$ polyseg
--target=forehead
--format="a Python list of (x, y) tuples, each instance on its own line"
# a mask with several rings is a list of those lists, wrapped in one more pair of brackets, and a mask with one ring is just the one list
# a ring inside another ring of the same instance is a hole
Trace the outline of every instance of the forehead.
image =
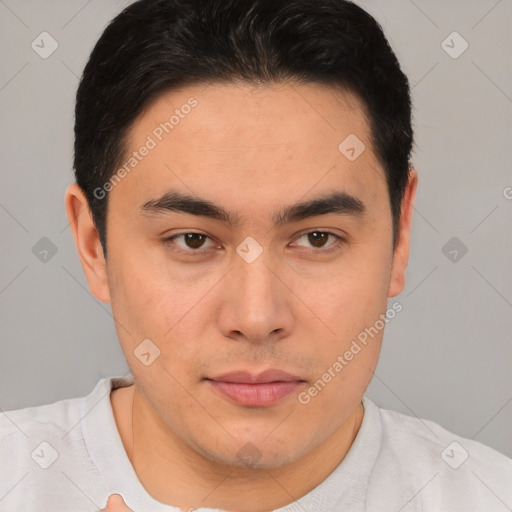
[(300, 197), (314, 189), (323, 190), (341, 185), (354, 194), (382, 189), (385, 177), (371, 145), (369, 125), (363, 105), (355, 94), (330, 86), (315, 84), (297, 84), (251, 85), (228, 82), (187, 86), (164, 94), (149, 104), (132, 126), (127, 142), (127, 156), (145, 146), (152, 147), (139, 161), (127, 180), (139, 196), (151, 197), (161, 193), (163, 188), (179, 186), (185, 191), (204, 196), (239, 197), (242, 205), (245, 197), (282, 197), (284, 191), (295, 189)]
[[(227, 148), (240, 148), (241, 143), (252, 142), (251, 147), (260, 142), (281, 145), (308, 138), (313, 146), (326, 138), (336, 140), (350, 128), (362, 139), (368, 138), (369, 128), (363, 102), (352, 92), (330, 85), (285, 83), (253, 85), (229, 82), (196, 84), (165, 93), (150, 102), (134, 124), (131, 131), (131, 139), (134, 143), (138, 137), (156, 129), (162, 122), (171, 121), (173, 137), (188, 136), (188, 143), (204, 149), (210, 146), (214, 149)], [(196, 106), (188, 108), (192, 101)]]

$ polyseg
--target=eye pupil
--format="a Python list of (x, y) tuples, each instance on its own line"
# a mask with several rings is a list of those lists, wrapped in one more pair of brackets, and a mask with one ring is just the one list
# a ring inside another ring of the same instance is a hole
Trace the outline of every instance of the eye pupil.
[(326, 242), (328, 238), (329, 234), (324, 232), (312, 232), (308, 234), (308, 236), (309, 242), (315, 247), (322, 247)]
[(195, 249), (199, 248), (203, 245), (205, 238), (205, 236), (198, 233), (187, 233), (184, 238), (186, 243), (189, 248)]

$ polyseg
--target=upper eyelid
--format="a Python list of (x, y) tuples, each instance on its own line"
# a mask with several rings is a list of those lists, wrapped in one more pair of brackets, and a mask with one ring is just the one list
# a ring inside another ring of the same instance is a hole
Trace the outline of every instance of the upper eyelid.
[(326, 233), (334, 236), (336, 237), (343, 238), (346, 236), (343, 234), (339, 234), (334, 232), (329, 229), (321, 229), (315, 228), (313, 229), (308, 229), (304, 231), (302, 231), (297, 234), (296, 234), (294, 238), (298, 238), (311, 233), (317, 232), (322, 233)]

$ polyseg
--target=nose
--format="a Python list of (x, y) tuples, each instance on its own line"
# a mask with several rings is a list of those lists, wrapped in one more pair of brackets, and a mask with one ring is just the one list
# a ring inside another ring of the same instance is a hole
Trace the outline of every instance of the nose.
[(221, 309), (218, 320), (220, 329), (223, 335), (234, 340), (261, 343), (275, 342), (287, 336), (291, 333), (293, 322), (293, 315), (291, 310), (292, 300), (290, 290), (282, 283), (287, 281), (285, 276), (280, 276), (279, 267), (273, 262), (269, 251), (263, 250), (262, 254), (254, 261), (249, 263), (237, 255), (235, 259), (234, 266), (228, 276), (228, 282), (224, 289)]

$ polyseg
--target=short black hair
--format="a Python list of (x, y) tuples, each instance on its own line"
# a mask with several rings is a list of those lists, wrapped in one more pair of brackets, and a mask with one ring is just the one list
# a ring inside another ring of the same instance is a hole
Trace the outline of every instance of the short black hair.
[(402, 200), (408, 179), (413, 138), (410, 92), (408, 80), (377, 21), (364, 10), (350, 1), (334, 0), (139, 0), (127, 7), (110, 22), (97, 42), (84, 69), (76, 95), (74, 161), (76, 182), (86, 195), (105, 255), (107, 251), (106, 220), (108, 201), (104, 186), (112, 177), (125, 158), (127, 135), (134, 122), (150, 103), (164, 93), (189, 84), (234, 81), (269, 84), (289, 81), (339, 86), (356, 94), (362, 101), (369, 119), (372, 146), (386, 174), (393, 224), (393, 245), (397, 239)]

